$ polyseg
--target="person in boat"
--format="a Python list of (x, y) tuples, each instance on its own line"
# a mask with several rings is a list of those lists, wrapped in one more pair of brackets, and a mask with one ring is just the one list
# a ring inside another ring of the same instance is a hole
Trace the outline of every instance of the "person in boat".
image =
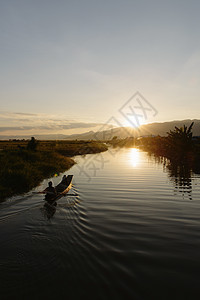
[(65, 182), (66, 178), (67, 178), (66, 175), (63, 175), (62, 180), (62, 182)]
[(54, 199), (54, 198), (57, 194), (55, 187), (52, 186), (52, 182), (51, 181), (48, 183), (48, 187), (43, 191), (46, 195), (45, 194), (45, 199), (46, 201), (50, 201), (50, 200)]

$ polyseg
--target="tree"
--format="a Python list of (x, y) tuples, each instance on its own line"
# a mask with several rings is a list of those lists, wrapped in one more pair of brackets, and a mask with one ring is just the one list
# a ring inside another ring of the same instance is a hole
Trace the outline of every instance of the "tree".
[(179, 157), (184, 155), (189, 152), (192, 148), (193, 143), (192, 142), (192, 128), (194, 123), (193, 121), (189, 127), (185, 126), (179, 128), (177, 127), (172, 131), (168, 132), (167, 143), (169, 152), (176, 157), (179, 156)]

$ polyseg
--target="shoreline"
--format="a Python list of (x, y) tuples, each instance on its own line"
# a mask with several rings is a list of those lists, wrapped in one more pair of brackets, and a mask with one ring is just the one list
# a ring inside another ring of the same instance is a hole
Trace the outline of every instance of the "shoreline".
[[(58, 174), (70, 169), (76, 163), (73, 158), (74, 156), (81, 155), (98, 153), (106, 151), (108, 149), (103, 143), (97, 142), (75, 142), (51, 142), (45, 143), (47, 142), (38, 143), (38, 150), (31, 151), (24, 147), (24, 141), (22, 146), (18, 143), (11, 141), (6, 141), (6, 147), (0, 151), (0, 163), (2, 167), (0, 171), (0, 202), (6, 201), (7, 198), (25, 193), (39, 185), (42, 180), (52, 177), (54, 174)], [(0, 146), (2, 146), (2, 141), (0, 141)]]

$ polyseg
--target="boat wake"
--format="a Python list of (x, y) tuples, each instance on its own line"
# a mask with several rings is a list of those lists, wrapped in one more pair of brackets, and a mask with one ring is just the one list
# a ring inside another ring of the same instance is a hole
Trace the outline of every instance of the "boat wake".
[(41, 212), (43, 216), (47, 219), (51, 219), (54, 215), (55, 214), (57, 209), (61, 209), (61, 210), (65, 209), (69, 209), (74, 207), (80, 203), (81, 201), (79, 197), (79, 195), (75, 189), (76, 188), (73, 188), (70, 194), (66, 194), (59, 202), (56, 202), (52, 205), (46, 202), (45, 203), (40, 209)]

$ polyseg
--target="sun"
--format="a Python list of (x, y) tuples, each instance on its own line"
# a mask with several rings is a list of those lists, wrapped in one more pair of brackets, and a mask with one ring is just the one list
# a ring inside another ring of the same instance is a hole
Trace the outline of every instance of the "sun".
[(134, 129), (135, 127), (135, 129), (139, 129), (139, 127), (146, 124), (145, 120), (141, 118), (139, 121), (139, 124), (136, 123), (128, 120), (124, 120), (123, 122), (123, 126), (126, 127), (130, 127)]

